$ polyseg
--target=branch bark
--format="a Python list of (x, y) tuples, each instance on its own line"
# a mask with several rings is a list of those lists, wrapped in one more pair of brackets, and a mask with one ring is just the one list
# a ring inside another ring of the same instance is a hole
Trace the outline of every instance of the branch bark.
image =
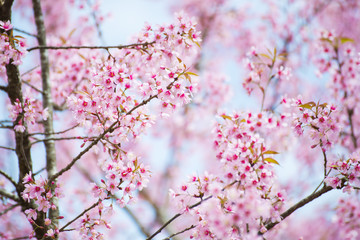
[[(48, 110), (48, 118), (43, 122), (45, 133), (45, 142), (44, 140), (46, 155), (46, 166), (48, 177), (50, 178), (57, 172), (56, 165), (56, 157), (55, 144), (54, 140), (51, 140), (54, 131), (53, 126), (53, 104), (51, 92), (50, 72), (49, 67), (49, 62), (48, 53), (47, 49), (40, 49), (41, 66), (42, 88), (43, 108)], [(39, 45), (46, 45), (46, 33), (43, 14), (42, 12), (40, 0), (32, 0), (33, 6), (35, 21), (37, 29), (37, 37)], [(58, 217), (59, 215), (58, 202), (57, 198), (54, 198), (53, 203), (56, 207), (55, 209), (51, 208), (49, 211), (49, 217), (54, 227), (58, 227)], [(50, 182), (50, 183), (53, 188), (56, 186), (56, 181)]]

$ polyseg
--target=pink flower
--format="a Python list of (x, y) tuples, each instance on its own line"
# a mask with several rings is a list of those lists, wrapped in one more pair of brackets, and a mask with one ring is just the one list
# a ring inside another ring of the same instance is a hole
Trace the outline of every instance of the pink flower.
[(31, 220), (30, 219), (36, 220), (37, 218), (37, 211), (34, 209), (28, 209), (24, 211), (26, 212), (25, 213), (27, 217), (27, 219)]
[(13, 28), (13, 27), (9, 20), (5, 22), (1, 21), (0, 22), (0, 28), (5, 29), (3, 30), (7, 31)]

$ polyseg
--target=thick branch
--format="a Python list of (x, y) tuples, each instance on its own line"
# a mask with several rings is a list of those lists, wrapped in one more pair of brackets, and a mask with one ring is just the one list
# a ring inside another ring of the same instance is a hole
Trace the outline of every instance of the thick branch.
[[(53, 128), (53, 105), (51, 93), (51, 88), (50, 75), (48, 53), (47, 49), (40, 49), (41, 66), (42, 88), (43, 108), (48, 110), (48, 117), (43, 123), (44, 128), (45, 132), (45, 139), (46, 165), (47, 173), (49, 178), (53, 176), (57, 172), (56, 165), (56, 155), (55, 144), (54, 140), (50, 140), (54, 131)], [(42, 12), (40, 0), (32, 0), (33, 6), (35, 21), (37, 29), (37, 37), (39, 45), (46, 45), (46, 34), (44, 22), (44, 18)], [(55, 209), (51, 208), (49, 211), (49, 216), (53, 224), (56, 226), (58, 225), (58, 218), (59, 214), (58, 203), (56, 198), (54, 198), (53, 203), (56, 207)], [(50, 182), (52, 186), (56, 186), (55, 181), (54, 183)]]
[[(18, 160), (19, 172), (19, 184), (16, 190), (19, 197), (21, 197), (21, 193), (24, 189), (24, 187), (21, 183), (24, 176), (32, 170), (32, 166), (31, 155), (29, 145), (29, 138), (28, 140), (26, 125), (25, 126), (25, 132), (15, 132), (15, 142), (16, 144), (15, 149), (17, 156)], [(9, 64), (6, 65), (6, 71), (8, 80), (8, 84), (6, 87), (6, 91), (11, 102), (13, 105), (17, 99), (22, 103), (23, 99), (21, 88), (21, 82), (20, 77), (19, 70), (17, 66), (12, 64), (12, 60), (10, 60)], [(14, 0), (7, 0), (1, 1), (0, 8), (0, 20), (5, 22), (6, 21), (11, 20), (11, 8)], [(18, 120), (13, 124), (16, 125)]]

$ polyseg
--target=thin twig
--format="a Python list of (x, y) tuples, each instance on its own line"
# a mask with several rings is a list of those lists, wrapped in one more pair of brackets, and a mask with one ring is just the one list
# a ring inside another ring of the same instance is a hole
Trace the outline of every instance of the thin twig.
[(126, 206), (123, 208), (122, 209), (126, 211), (126, 212), (132, 219), (140, 229), (141, 232), (147, 237), (151, 236), (150, 235), (150, 234), (145, 228), (142, 224), (137, 216)]
[(171, 238), (181, 234), (192, 229), (196, 227), (196, 225), (191, 225), (190, 227), (186, 228), (185, 229), (181, 231), (171, 235), (168, 237), (162, 240), (170, 240)]
[(46, 167), (44, 167), (42, 168), (36, 172), (31, 175), (35, 176), (38, 175), (38, 174), (46, 169)]
[[(178, 213), (175, 215), (170, 219), (162, 226), (152, 235), (148, 238), (145, 240), (150, 240), (152, 239), (158, 234), (168, 225), (176, 219), (182, 215), (184, 214), (182, 213)], [(195, 208), (196, 207), (203, 203), (202, 202), (206, 201), (211, 198), (213, 197), (211, 196), (209, 196), (205, 198), (194, 204), (189, 207), (189, 209)]]
[[(98, 20), (96, 15), (96, 11), (93, 9), (91, 9), (91, 14), (94, 20), (98, 35), (98, 36), (102, 43), (104, 43), (104, 40), (102, 32), (100, 28), (100, 24)], [(87, 3), (90, 8), (92, 7), (91, 4), (90, 0), (87, 0)]]
[[(92, 141), (90, 145), (89, 145), (82, 151), (65, 167), (57, 173), (52, 176), (49, 180), (49, 182), (51, 182), (64, 173), (69, 170), (70, 170), (73, 165), (86, 153), (95, 145), (108, 133), (114, 130), (114, 127), (119, 123), (116, 121), (109, 127), (100, 135), (93, 141)], [(146, 100), (144, 100), (139, 104), (126, 113), (126, 115), (129, 115), (138, 108), (144, 105), (145, 105), (153, 99), (157, 97), (159, 95), (157, 94), (153, 96), (151, 96)], [(176, 78), (175, 81), (177, 80)]]
[(38, 65), (34, 67), (21, 74), (21, 77), (31, 72), (37, 68), (41, 66), (39, 65)]
[(22, 84), (23, 82), (26, 86), (27, 85), (36, 91), (40, 93), (42, 93), (44, 92), (33, 85), (26, 81), (22, 80)]
[(14, 28), (16, 27), (12, 28), (16, 31), (20, 32), (33, 37), (37, 38), (38, 36), (35, 34), (30, 33), (26, 31), (22, 30), (18, 28)]
[(13, 148), (2, 146), (0, 146), (1, 149), (4, 149), (12, 151), (17, 151)]
[(6, 178), (16, 187), (17, 187), (17, 183), (10, 177), (12, 176), (10, 176), (5, 172), (2, 170), (0, 170), (0, 174), (4, 176)]
[(11, 206), (4, 210), (5, 211), (0, 212), (0, 216), (4, 215), (5, 214), (10, 211), (19, 206), (22, 206), (19, 204), (15, 204)]
[(17, 196), (8, 192), (4, 189), (0, 189), (0, 195), (13, 200), (16, 202), (19, 202), (19, 200)]
[(9, 239), (12, 240), (16, 240), (29, 239), (29, 236), (22, 236), (24, 237), (20, 237)]
[[(76, 125), (62, 131), (52, 133), (52, 135), (61, 134), (69, 131), (79, 126), (79, 124), (76, 124)], [(38, 135), (44, 135), (46, 134), (41, 132), (39, 133), (33, 133), (29, 134), (29, 136)]]
[[(142, 233), (147, 237), (151, 236), (150, 235), (150, 234), (141, 223), (137, 216), (127, 207), (125, 206), (124, 208), (120, 208), (124, 210), (125, 210), (128, 215), (129, 215), (139, 228)], [(77, 168), (83, 175), (88, 181), (93, 182), (97, 184), (96, 182), (91, 176), (88, 171), (87, 171), (83, 168), (79, 166), (77, 166)], [(111, 198), (116, 200), (118, 197), (114, 195), (112, 195)]]
[(37, 143), (51, 140), (55, 141), (68, 140), (77, 140), (90, 139), (90, 140), (94, 137), (86, 137), (88, 136), (82, 137), (78, 136), (75, 136), (71, 137), (64, 137), (54, 138), (56, 137), (52, 138), (44, 139), (37, 140), (31, 143), (31, 145), (33, 145)]
[(86, 209), (78, 215), (73, 219), (66, 224), (58, 230), (61, 232), (66, 231), (65, 228), (74, 222), (82, 216), (87, 212), (94, 208), (98, 205), (100, 204), (101, 200), (98, 200), (98, 201)]
[(106, 50), (114, 48), (115, 49), (123, 49), (130, 48), (130, 49), (142, 46), (143, 47), (145, 47), (154, 43), (155, 42), (146, 42), (144, 43), (137, 43), (125, 45), (105, 46), (41, 46), (43, 45), (32, 47), (33, 48), (28, 48), (27, 51), (31, 51), (39, 49), (43, 49), (60, 50), (79, 49), (104, 49)]

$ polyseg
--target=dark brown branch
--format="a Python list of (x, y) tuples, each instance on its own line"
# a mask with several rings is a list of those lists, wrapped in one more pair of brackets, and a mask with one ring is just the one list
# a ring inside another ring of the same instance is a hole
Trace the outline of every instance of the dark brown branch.
[[(16, 149), (8, 147), (2, 146), (0, 146), (1, 149), (4, 149), (12, 151), (16, 151)], [(11, 127), (6, 127), (9, 128), (13, 128)]]
[(107, 46), (53, 46), (41, 45), (27, 49), (29, 52), (34, 50), (41, 49), (61, 50), (78, 49), (106, 49), (104, 50), (113, 49), (124, 49), (128, 48), (132, 49), (138, 47), (145, 47), (149, 45), (151, 45), (155, 42), (146, 42), (144, 43), (137, 43), (125, 45)]
[(8, 91), (8, 87), (6, 86), (4, 86), (0, 85), (0, 90), (5, 91), (3, 92), (7, 92)]
[[(293, 212), (307, 204), (315, 199), (319, 197), (325, 193), (330, 191), (334, 189), (330, 186), (325, 186), (316, 192), (311, 194), (294, 205), (280, 215), (282, 220), (283, 220), (292, 214)], [(266, 223), (265, 227), (268, 231), (281, 222), (272, 222), (267, 224)], [(261, 235), (264, 234), (259, 232), (260, 236)]]
[[(17, 191), (18, 196), (21, 197), (21, 193), (24, 189), (24, 187), (21, 183), (24, 176), (31, 171), (32, 167), (31, 153), (29, 146), (29, 140), (27, 136), (27, 129), (25, 124), (25, 132), (15, 132), (15, 148), (18, 160), (19, 174), (18, 186)], [(10, 60), (9, 64), (6, 65), (6, 72), (8, 80), (7, 93), (10, 100), (13, 105), (17, 100), (23, 103), (23, 98), (21, 88), (21, 82), (20, 77), (19, 70), (17, 66), (12, 64), (12, 60)], [(0, 20), (4, 22), (11, 20), (11, 11), (13, 0), (4, 0), (0, 6)]]

